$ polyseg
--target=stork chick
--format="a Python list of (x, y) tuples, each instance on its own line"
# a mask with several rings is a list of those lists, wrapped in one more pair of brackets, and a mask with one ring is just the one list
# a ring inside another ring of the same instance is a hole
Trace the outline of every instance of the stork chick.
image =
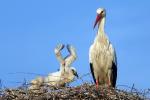
[(28, 89), (34, 91), (32, 92), (36, 92), (40, 90), (42, 86), (43, 84), (44, 86), (44, 78), (40, 76), (38, 77), (37, 77), (30, 82), (31, 85), (30, 85)]
[(61, 52), (61, 51), (64, 47), (64, 45), (63, 44), (59, 44), (55, 49), (54, 51), (56, 55), (56, 57), (60, 64), (60, 70), (57, 72), (51, 73), (43, 80), (45, 80), (45, 84), (46, 83), (51, 86), (51, 85), (56, 86), (65, 86), (67, 82), (68, 83), (69, 83), (74, 80), (75, 76), (78, 77), (78, 75), (76, 69), (70, 65), (76, 60), (77, 54), (76, 56), (75, 48), (73, 46), (69, 45), (67, 45), (67, 49), (70, 54), (64, 58), (62, 57)]
[(29, 90), (34, 90), (36, 92), (35, 90), (38, 90), (42, 87), (40, 86), (47, 84), (45, 85), (52, 86), (60, 87), (64, 86), (63, 87), (68, 83), (72, 82), (76, 76), (77, 78), (78, 76), (76, 69), (70, 65), (76, 60), (77, 54), (76, 56), (75, 48), (73, 46), (69, 45), (67, 45), (67, 49), (70, 54), (64, 58), (62, 57), (61, 52), (61, 51), (64, 47), (64, 45), (62, 44), (58, 44), (60, 45), (57, 45), (54, 51), (57, 59), (59, 61), (60, 65), (60, 70), (56, 72), (51, 73), (46, 77), (37, 77), (37, 78), (32, 80), (31, 83), (31, 87), (30, 85)]

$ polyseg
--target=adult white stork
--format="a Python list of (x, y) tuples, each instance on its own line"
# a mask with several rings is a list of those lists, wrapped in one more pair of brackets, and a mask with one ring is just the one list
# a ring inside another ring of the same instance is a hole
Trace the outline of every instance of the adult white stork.
[(96, 83), (96, 87), (98, 88), (98, 85), (104, 85), (108, 86), (115, 87), (116, 83), (117, 75), (117, 60), (115, 50), (109, 40), (107, 36), (104, 31), (105, 20), (106, 14), (106, 10), (103, 8), (98, 8), (97, 11), (97, 17), (94, 25), (94, 29), (97, 24), (98, 24), (98, 31), (93, 44), (91, 46), (89, 52), (89, 59), (91, 72), (95, 83)]

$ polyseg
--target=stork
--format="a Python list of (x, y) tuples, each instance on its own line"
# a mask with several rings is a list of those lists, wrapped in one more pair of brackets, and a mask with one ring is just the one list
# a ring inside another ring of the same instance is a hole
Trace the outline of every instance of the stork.
[(56, 87), (64, 86), (68, 83), (69, 83), (74, 80), (75, 76), (78, 77), (78, 76), (77, 72), (75, 68), (70, 65), (75, 61), (77, 56), (76, 55), (75, 48), (73, 46), (69, 45), (67, 45), (68, 52), (70, 53), (69, 55), (64, 58), (62, 57), (61, 52), (61, 51), (64, 47), (64, 45), (62, 44), (58, 44), (60, 45), (57, 45), (54, 51), (57, 59), (60, 63), (60, 69), (59, 71), (48, 74), (48, 76), (46, 77), (42, 77), (40, 76), (34, 79), (30, 82), (31, 84), (31, 86), (27, 89), (32, 90), (35, 92), (37, 92), (37, 90), (40, 90), (41, 86), (45, 84), (49, 86), (58, 86)]
[(30, 85), (28, 89), (33, 91), (34, 92), (38, 92), (41, 88), (43, 84), (44, 86), (44, 77), (39, 76), (37, 77), (30, 82), (31, 85)]
[(96, 83), (96, 84), (97, 89), (99, 85), (104, 85), (110, 87), (115, 87), (116, 83), (117, 75), (117, 61), (116, 54), (115, 50), (112, 45), (104, 31), (105, 20), (106, 14), (106, 10), (103, 8), (98, 8), (97, 11), (97, 17), (94, 25), (94, 29), (98, 23), (98, 31), (93, 44), (91, 46), (89, 50), (89, 57), (90, 67), (94, 82)]
[(54, 51), (56, 55), (57, 60), (60, 62), (60, 70), (58, 72), (50, 73), (44, 80), (44, 82), (50, 86), (52, 85), (55, 86), (65, 86), (66, 83), (69, 83), (74, 80), (75, 76), (78, 77), (78, 76), (77, 72), (75, 68), (70, 65), (75, 61), (77, 56), (76, 55), (75, 48), (73, 46), (69, 45), (67, 45), (67, 49), (70, 54), (64, 58), (62, 57), (61, 52), (61, 51), (64, 47), (64, 45), (63, 44), (59, 44), (55, 49)]

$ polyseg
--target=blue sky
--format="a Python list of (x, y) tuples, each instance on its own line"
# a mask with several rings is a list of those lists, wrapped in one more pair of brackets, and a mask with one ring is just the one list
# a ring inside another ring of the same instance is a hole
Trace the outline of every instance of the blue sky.
[[(96, 14), (96, 8), (103, 7), (107, 10), (105, 30), (110, 40), (116, 49), (118, 61), (118, 74), (117, 85), (125, 85), (132, 86), (134, 83), (136, 88), (143, 89), (150, 88), (150, 65), (149, 61), (150, 53), (149, 54), (150, 48), (150, 38), (149, 40), (150, 34), (150, 5), (149, 7), (150, 1), (148, 0), (121, 0), (81, 0), (37, 0), (1, 0), (0, 3), (0, 69), (0, 78), (2, 81), (4, 86), (9, 87), (16, 87), (21, 84), (16, 82), (22, 82), (24, 78), (29, 81), (38, 75), (28, 74), (26, 73), (35, 73), (43, 75), (46, 75), (51, 72), (57, 71), (59, 64), (55, 58), (54, 49), (58, 43), (71, 44), (77, 49), (78, 59), (72, 64), (76, 68), (80, 76), (90, 72), (88, 60), (88, 54), (89, 48), (92, 43), (94, 39), (96, 34), (96, 30), (93, 30), (93, 25), (95, 20)], [(84, 76), (84, 82), (92, 81), (92, 76)], [(81, 79), (75, 82), (71, 84), (77, 85), (82, 83)], [(67, 55), (66, 48), (63, 52), (63, 56)], [(18, 72), (24, 72), (22, 73), (16, 73)], [(16, 74), (9, 74), (14, 73)]]

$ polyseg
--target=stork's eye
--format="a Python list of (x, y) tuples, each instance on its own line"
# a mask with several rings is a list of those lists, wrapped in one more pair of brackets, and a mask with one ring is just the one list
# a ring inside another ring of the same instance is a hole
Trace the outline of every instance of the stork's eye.
[(105, 11), (100, 12), (103, 13)]

